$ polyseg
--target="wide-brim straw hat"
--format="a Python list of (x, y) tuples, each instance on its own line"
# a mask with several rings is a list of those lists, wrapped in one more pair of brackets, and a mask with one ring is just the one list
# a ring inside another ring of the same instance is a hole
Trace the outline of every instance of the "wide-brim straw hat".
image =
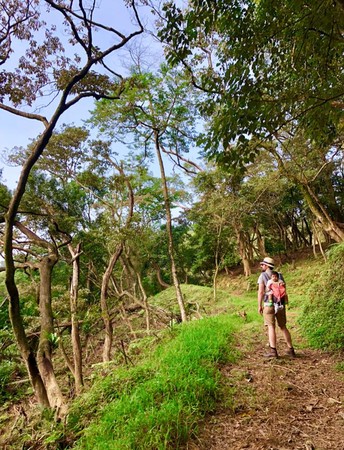
[(274, 261), (273, 259), (269, 257), (265, 257), (260, 263), (260, 264), (264, 264), (271, 268), (274, 268)]

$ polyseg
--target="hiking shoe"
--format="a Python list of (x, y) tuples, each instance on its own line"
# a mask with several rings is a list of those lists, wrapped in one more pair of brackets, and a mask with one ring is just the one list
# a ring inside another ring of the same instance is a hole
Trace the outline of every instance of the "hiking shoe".
[(278, 356), (276, 348), (274, 348), (270, 347), (268, 352), (264, 354), (264, 357), (269, 358), (278, 358)]
[(296, 354), (294, 348), (292, 347), (293, 348), (288, 348), (287, 352), (285, 353), (289, 356), (295, 358), (296, 356)]

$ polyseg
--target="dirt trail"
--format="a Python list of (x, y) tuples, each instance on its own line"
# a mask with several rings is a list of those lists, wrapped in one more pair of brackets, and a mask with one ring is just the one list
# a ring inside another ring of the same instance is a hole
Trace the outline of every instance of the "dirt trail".
[[(186, 447), (190, 450), (237, 450), (241, 449), (262, 450), (344, 450), (344, 374), (335, 370), (336, 357), (328, 353), (304, 348), (297, 350), (297, 357), (293, 359), (282, 354), (286, 347), (281, 337), (278, 337), (279, 360), (265, 360), (263, 356), (265, 350), (261, 335), (257, 335), (255, 342), (238, 365), (222, 367), (226, 382), (225, 389), (234, 389), (234, 404), (226, 406), (206, 418), (200, 427), (197, 439), (192, 440)], [(298, 338), (294, 335), (296, 330), (292, 330), (293, 337)]]

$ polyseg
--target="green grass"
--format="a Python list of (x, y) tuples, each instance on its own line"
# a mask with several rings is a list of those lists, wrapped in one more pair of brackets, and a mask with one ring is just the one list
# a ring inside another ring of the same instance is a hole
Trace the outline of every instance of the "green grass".
[(322, 264), (322, 271), (320, 276), (312, 280), (300, 319), (300, 323), (303, 331), (310, 345), (314, 347), (329, 350), (337, 350), (342, 351), (344, 348), (344, 282), (343, 278), (344, 266), (344, 244), (335, 245), (328, 251), (328, 262)]
[[(93, 418), (92, 423), (82, 432), (82, 436), (75, 448), (95, 450), (116, 449), (153, 449), (180, 448), (196, 430), (198, 421), (208, 412), (214, 408), (221, 391), (221, 381), (218, 365), (236, 359), (238, 354), (233, 345), (234, 332), (238, 328), (239, 316), (223, 315), (193, 322), (175, 327), (175, 336), (157, 347), (149, 359), (137, 367), (127, 370), (116, 370), (113, 375), (97, 383), (87, 396), (78, 400), (71, 411), (68, 427), (76, 432), (82, 430), (84, 410)], [(103, 410), (99, 412), (99, 404), (104, 404), (104, 397), (108, 402)]]
[[(183, 295), (186, 309), (188, 314), (192, 315), (198, 308), (200, 314), (204, 315), (213, 313), (216, 306), (227, 304), (230, 299), (229, 293), (224, 290), (220, 289), (217, 290), (217, 297), (215, 303), (213, 297), (213, 288), (205, 286), (200, 286), (189, 284), (181, 284), (181, 288)], [(179, 311), (178, 303), (176, 301), (175, 287), (170, 287), (149, 299), (149, 303), (156, 306), (159, 306), (172, 313), (178, 315)]]

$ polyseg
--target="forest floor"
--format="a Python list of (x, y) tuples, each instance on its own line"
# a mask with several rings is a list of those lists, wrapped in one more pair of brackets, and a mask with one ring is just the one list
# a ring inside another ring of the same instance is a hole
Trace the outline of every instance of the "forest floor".
[(344, 450), (344, 373), (336, 370), (336, 365), (339, 361), (339, 357), (332, 354), (307, 348), (300, 337), (293, 315), (287, 313), (290, 321), (289, 326), (297, 353), (296, 359), (284, 355), (286, 347), (280, 332), (278, 335), (279, 359), (268, 360), (263, 356), (267, 349), (263, 326), (261, 330), (243, 334), (238, 345), (243, 354), (241, 361), (233, 366), (229, 365), (221, 368), (225, 381), (224, 389), (231, 389), (234, 394), (234, 403), (229, 405), (222, 405), (200, 424), (196, 438), (190, 441), (186, 448), (190, 450), (237, 450), (241, 449), (264, 450)]

